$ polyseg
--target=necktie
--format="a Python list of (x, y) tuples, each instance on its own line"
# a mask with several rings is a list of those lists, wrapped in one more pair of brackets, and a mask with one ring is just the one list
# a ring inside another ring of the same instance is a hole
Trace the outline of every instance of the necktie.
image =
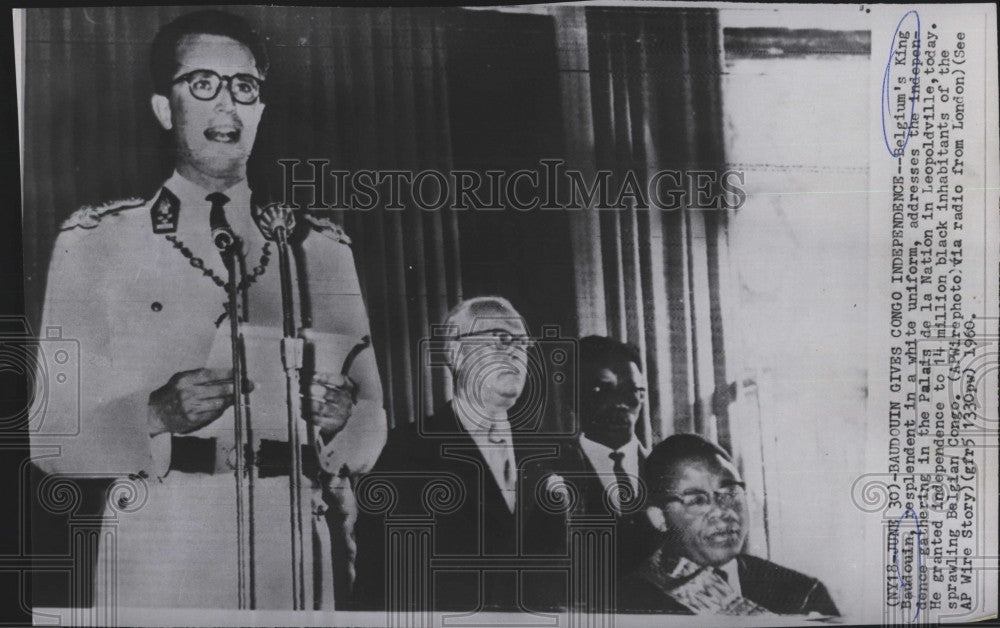
[(488, 435), (488, 441), (492, 444), (501, 445), (496, 450), (497, 456), (503, 458), (502, 472), (504, 485), (504, 488), (509, 487), (511, 483), (512, 470), (506, 448), (502, 446), (506, 443), (506, 439), (496, 429), (495, 425), (491, 425)]
[(233, 252), (234, 248), (238, 241), (225, 215), (225, 206), (230, 200), (227, 196), (221, 193), (215, 192), (206, 196), (206, 200), (210, 201), (212, 205), (210, 212), (210, 222), (211, 236), (214, 244), (220, 251)]
[(634, 498), (634, 491), (628, 475), (626, 473), (623, 466), (622, 461), (625, 455), (624, 452), (611, 452), (609, 455), (613, 462), (613, 472), (614, 472), (618, 489), (619, 504), (618, 508), (620, 512), (624, 510), (624, 506)]
[(512, 511), (515, 500), (515, 492), (516, 488), (514, 480), (514, 471), (511, 461), (509, 447), (505, 446), (508, 440), (497, 430), (495, 425), (491, 425), (488, 435), (488, 442), (497, 446), (492, 450), (492, 454), (498, 462), (502, 460), (501, 468), (502, 482), (501, 490), (509, 507)]
[(206, 200), (212, 203), (214, 212), (216, 206), (222, 207), (230, 201), (229, 197), (222, 193), (218, 192), (213, 192), (206, 196)]
[(217, 230), (222, 229), (232, 232), (230, 226), (225, 216), (224, 206), (231, 200), (226, 195), (218, 192), (214, 192), (206, 196), (206, 200), (212, 204), (210, 212), (210, 227), (212, 230), (213, 240), (215, 240)]
[(225, 259), (227, 254), (222, 252), (226, 248), (229, 254), (235, 253), (238, 266), (238, 277), (242, 277), (237, 286), (240, 298), (237, 306), (240, 320), (247, 321), (249, 316), (248, 307), (248, 292), (249, 282), (245, 279), (246, 275), (245, 259), (242, 254), (242, 242), (234, 233), (225, 215), (225, 205), (231, 200), (227, 195), (217, 192), (206, 195), (206, 200), (212, 203), (210, 214), (210, 225), (213, 242), (220, 251)]
[(733, 615), (752, 615), (771, 614), (767, 609), (737, 593), (733, 585), (728, 578), (728, 572), (718, 567), (702, 568), (686, 564), (682, 570), (680, 561), (677, 568), (659, 585), (667, 594), (698, 614)]

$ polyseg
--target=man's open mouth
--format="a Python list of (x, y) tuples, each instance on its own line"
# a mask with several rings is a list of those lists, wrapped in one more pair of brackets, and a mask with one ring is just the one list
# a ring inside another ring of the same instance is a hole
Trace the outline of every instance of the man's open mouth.
[(241, 128), (234, 125), (221, 125), (210, 127), (204, 131), (204, 135), (209, 141), (225, 143), (235, 143), (239, 141), (241, 133)]

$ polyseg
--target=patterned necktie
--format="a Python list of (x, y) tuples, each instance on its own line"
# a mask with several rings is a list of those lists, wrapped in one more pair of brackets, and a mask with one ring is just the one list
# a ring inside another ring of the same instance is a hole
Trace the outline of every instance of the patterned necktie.
[(732, 583), (728, 579), (728, 572), (716, 567), (704, 568), (683, 557), (677, 560), (672, 569), (673, 559), (664, 555), (663, 550), (658, 550), (640, 569), (641, 574), (665, 593), (697, 614), (734, 615), (760, 615), (771, 614), (769, 610), (750, 600), (737, 594)]
[(634, 490), (629, 478), (624, 469), (622, 462), (625, 455), (624, 452), (616, 452), (609, 453), (609, 457), (613, 462), (613, 471), (615, 475), (618, 492), (618, 508), (619, 512), (623, 511), (625, 506), (634, 498)]
[(493, 456), (503, 459), (502, 468), (502, 484), (501, 489), (504, 493), (505, 500), (510, 508), (514, 500), (514, 492), (516, 488), (514, 480), (514, 472), (509, 453), (509, 448), (504, 446), (508, 440), (497, 430), (495, 425), (491, 425), (488, 435), (488, 442), (497, 446), (493, 451)]

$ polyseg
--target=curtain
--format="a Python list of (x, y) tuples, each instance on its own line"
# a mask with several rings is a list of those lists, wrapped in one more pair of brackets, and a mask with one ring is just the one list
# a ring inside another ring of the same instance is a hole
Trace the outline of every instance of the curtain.
[[(431, 169), (446, 172), (452, 167), (444, 34), (447, 16), (440, 11), (383, 9), (369, 11), (317, 11), (318, 33), (333, 32), (332, 45), (311, 46), (311, 55), (322, 55), (320, 63), (312, 63), (312, 85), (328, 83), (303, 100), (322, 113), (331, 129), (326, 137), (309, 137), (310, 127), (297, 122), (294, 112), (288, 122), (301, 134), (294, 140), (302, 159), (317, 155), (331, 155), (337, 169), (356, 171), (363, 169), (418, 171)], [(462, 295), (460, 252), (456, 217), (448, 208), (430, 213), (408, 205), (402, 210), (386, 210), (384, 202), (369, 211), (343, 211), (343, 223), (351, 236), (368, 307), (390, 423), (411, 422), (419, 407), (429, 411), (443, 393), (443, 383), (421, 370), (420, 341)]]
[[(757, 555), (767, 556), (769, 544), (759, 441), (752, 437), (761, 417), (756, 410), (756, 386), (729, 380), (737, 369), (732, 330), (725, 325), (737, 319), (734, 302), (736, 280), (731, 268), (727, 210), (642, 210), (631, 206), (619, 211), (598, 212), (598, 217), (578, 221), (575, 258), (601, 288), (600, 298), (578, 299), (578, 308), (593, 333), (606, 333), (636, 343), (643, 357), (649, 392), (647, 436), (652, 444), (676, 432), (696, 432), (728, 448), (752, 490), (749, 545)], [(715, 10), (633, 10), (590, 8), (586, 9), (587, 59), (576, 59), (577, 68), (586, 64), (590, 83), (590, 112), (576, 113), (575, 137), (590, 138), (595, 167), (609, 170), (620, 179), (628, 169), (651, 176), (659, 170), (702, 171), (720, 175), (725, 169), (720, 77), (723, 54), (720, 28)]]
[[(581, 320), (589, 321), (590, 331), (628, 340), (639, 347), (648, 384), (650, 420), (645, 423), (647, 441), (655, 442), (675, 432), (695, 431), (728, 445), (728, 398), (720, 284), (720, 250), (724, 251), (725, 213), (717, 211), (643, 209), (633, 200), (622, 209), (599, 211), (587, 227), (577, 227), (581, 238), (575, 255), (583, 272), (602, 288), (603, 298), (580, 301)], [(719, 76), (722, 53), (717, 13), (713, 10), (587, 8), (586, 17), (591, 127), (577, 130), (591, 138), (596, 169), (611, 171), (612, 190), (619, 189), (629, 171), (649, 177), (662, 170), (723, 172), (724, 164)]]

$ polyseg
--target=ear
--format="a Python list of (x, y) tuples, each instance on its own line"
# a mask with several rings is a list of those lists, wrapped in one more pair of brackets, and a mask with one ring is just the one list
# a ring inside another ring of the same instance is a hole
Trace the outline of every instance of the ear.
[(651, 526), (655, 529), (661, 532), (667, 532), (668, 528), (663, 510), (654, 506), (648, 506), (645, 511), (646, 516)]
[(165, 96), (158, 94), (153, 94), (151, 98), (151, 104), (153, 112), (157, 119), (163, 129), (168, 130), (172, 130), (172, 114), (169, 99)]

